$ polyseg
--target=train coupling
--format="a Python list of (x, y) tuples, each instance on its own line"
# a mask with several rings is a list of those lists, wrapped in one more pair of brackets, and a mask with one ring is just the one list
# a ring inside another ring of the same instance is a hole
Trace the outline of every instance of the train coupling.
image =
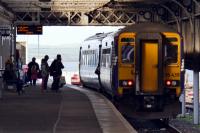
[(155, 97), (153, 96), (144, 96), (144, 98), (143, 102), (144, 108), (150, 109), (155, 107)]

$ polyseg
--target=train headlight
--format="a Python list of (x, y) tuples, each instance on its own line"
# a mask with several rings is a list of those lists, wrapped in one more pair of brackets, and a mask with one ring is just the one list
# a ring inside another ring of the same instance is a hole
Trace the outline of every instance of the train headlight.
[(176, 86), (177, 85), (176, 81), (172, 81), (171, 84), (172, 86)]
[(128, 82), (127, 81), (123, 81), (122, 84), (123, 86), (127, 86), (128, 84)]
[(165, 83), (166, 86), (171, 87), (176, 87), (180, 85), (180, 81), (178, 80), (166, 80)]
[(120, 80), (119, 83), (120, 86), (123, 87), (132, 87), (134, 82), (132, 81), (134, 80)]

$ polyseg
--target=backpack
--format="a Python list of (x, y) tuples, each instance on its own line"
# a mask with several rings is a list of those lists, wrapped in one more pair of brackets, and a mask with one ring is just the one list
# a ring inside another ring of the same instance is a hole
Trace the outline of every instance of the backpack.
[(54, 76), (55, 70), (55, 60), (54, 60), (49, 68), (49, 70), (50, 76)]
[(31, 73), (37, 73), (37, 66), (34, 64), (31, 68)]

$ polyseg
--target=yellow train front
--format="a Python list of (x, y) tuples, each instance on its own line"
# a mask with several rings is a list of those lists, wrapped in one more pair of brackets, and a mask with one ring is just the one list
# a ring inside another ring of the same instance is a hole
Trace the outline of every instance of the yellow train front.
[(174, 30), (164, 25), (152, 23), (144, 23), (142, 24), (135, 24), (124, 28), (116, 32), (110, 33), (99, 33), (86, 39), (81, 45), (80, 49), (79, 68), (80, 79), (83, 86), (97, 89), (101, 92), (109, 94), (114, 102), (122, 113), (132, 117), (148, 119), (170, 118), (176, 116), (180, 111), (180, 106), (179, 97), (184, 87), (184, 70), (183, 47), (181, 36)]
[(115, 99), (119, 102), (118, 107), (121, 112), (133, 117), (140, 118), (148, 119), (169, 118), (174, 117), (180, 113), (180, 106), (179, 97), (184, 87), (184, 69), (183, 48), (182, 39), (180, 35), (174, 30), (160, 24), (145, 23), (143, 24), (137, 24), (130, 26), (128, 26), (120, 31), (115, 37), (115, 49), (117, 49), (115, 55), (117, 58), (117, 64), (113, 66), (113, 71), (118, 74), (112, 75), (118, 78), (118, 82), (113, 83), (113, 87), (116, 91)]

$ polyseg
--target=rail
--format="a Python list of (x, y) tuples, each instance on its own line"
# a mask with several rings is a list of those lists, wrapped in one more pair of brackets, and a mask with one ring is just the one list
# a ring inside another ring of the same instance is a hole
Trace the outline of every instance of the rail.
[(133, 128), (137, 130), (138, 133), (142, 133), (146, 132), (151, 133), (159, 132), (160, 133), (181, 133), (181, 131), (172, 125), (165, 121), (161, 120), (138, 120), (126, 117), (126, 118), (133, 127)]
[(168, 124), (168, 126), (167, 131), (171, 133), (183, 133), (181, 131), (172, 125), (170, 124)]

